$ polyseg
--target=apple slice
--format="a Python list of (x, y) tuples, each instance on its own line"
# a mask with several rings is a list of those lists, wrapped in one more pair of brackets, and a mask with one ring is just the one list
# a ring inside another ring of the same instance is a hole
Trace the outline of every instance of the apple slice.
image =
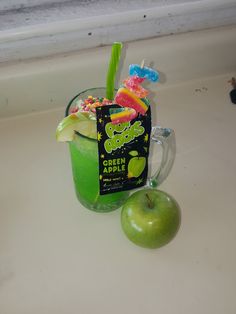
[(56, 140), (59, 142), (64, 142), (71, 141), (74, 139), (75, 131), (76, 131), (85, 136), (96, 139), (97, 135), (96, 126), (95, 120), (91, 120), (90, 115), (88, 112), (78, 112), (69, 115), (62, 120), (57, 127), (56, 132)]

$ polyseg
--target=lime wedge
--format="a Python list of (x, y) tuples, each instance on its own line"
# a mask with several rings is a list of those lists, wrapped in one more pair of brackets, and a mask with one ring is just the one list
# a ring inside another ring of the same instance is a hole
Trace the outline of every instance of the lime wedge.
[(74, 140), (75, 132), (76, 131), (85, 136), (96, 139), (97, 135), (96, 126), (96, 122), (95, 120), (91, 120), (90, 116), (88, 112), (76, 112), (78, 113), (71, 114), (63, 119), (59, 124), (57, 127), (56, 132), (56, 140), (60, 142), (65, 142)]

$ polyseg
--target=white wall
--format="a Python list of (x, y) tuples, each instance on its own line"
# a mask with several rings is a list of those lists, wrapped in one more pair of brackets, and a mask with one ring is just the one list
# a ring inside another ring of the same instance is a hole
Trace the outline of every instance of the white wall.
[[(65, 107), (69, 100), (80, 91), (92, 87), (105, 86), (106, 76), (110, 53), (110, 47), (98, 47), (60, 56), (9, 64), (1, 67), (0, 76), (0, 118), (61, 107)], [(139, 63), (145, 58), (146, 65), (150, 64), (160, 72), (160, 83), (150, 85), (150, 89), (155, 93), (174, 85), (192, 81), (201, 81), (205, 77), (227, 74), (229, 79), (236, 74), (236, 64), (235, 60), (236, 50), (236, 43), (235, 38), (236, 26), (174, 35), (142, 40), (124, 44), (120, 66), (120, 72), (117, 77), (117, 87), (122, 79), (128, 76), (128, 64)], [(226, 79), (224, 85), (226, 95), (232, 89)], [(201, 83), (197, 83), (195, 88), (202, 87)]]

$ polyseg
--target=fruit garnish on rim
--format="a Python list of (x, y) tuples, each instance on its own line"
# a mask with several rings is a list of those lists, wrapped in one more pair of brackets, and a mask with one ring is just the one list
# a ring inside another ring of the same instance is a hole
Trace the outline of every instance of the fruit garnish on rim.
[(96, 98), (92, 96), (88, 96), (85, 100), (78, 100), (75, 104), (71, 109), (68, 116), (61, 120), (57, 127), (56, 132), (56, 140), (60, 142), (64, 142), (73, 141), (76, 131), (83, 135), (87, 137), (95, 139), (97, 138), (96, 121), (96, 107), (111, 104), (111, 102), (106, 98)]
[(89, 112), (77, 112), (69, 115), (62, 120), (58, 125), (56, 131), (56, 137), (57, 141), (62, 142), (72, 141), (73, 140), (75, 135), (75, 131), (79, 132), (81, 134), (92, 138), (96, 138), (97, 135), (96, 130), (96, 125), (89, 115)]

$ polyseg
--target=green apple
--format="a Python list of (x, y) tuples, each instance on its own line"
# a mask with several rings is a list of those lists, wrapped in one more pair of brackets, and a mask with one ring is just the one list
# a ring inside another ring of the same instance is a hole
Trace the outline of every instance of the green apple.
[(130, 178), (135, 177), (135, 178), (139, 177), (142, 173), (145, 167), (146, 163), (146, 158), (144, 157), (134, 157), (132, 158), (131, 158), (128, 164), (128, 178)]
[(128, 238), (134, 243), (142, 247), (151, 248), (158, 248), (166, 244), (172, 240), (178, 231), (180, 225), (181, 215), (179, 206), (173, 197), (162, 191), (148, 188), (149, 189), (143, 189), (136, 192), (129, 197), (123, 206), (121, 213), (121, 222), (122, 228)]

